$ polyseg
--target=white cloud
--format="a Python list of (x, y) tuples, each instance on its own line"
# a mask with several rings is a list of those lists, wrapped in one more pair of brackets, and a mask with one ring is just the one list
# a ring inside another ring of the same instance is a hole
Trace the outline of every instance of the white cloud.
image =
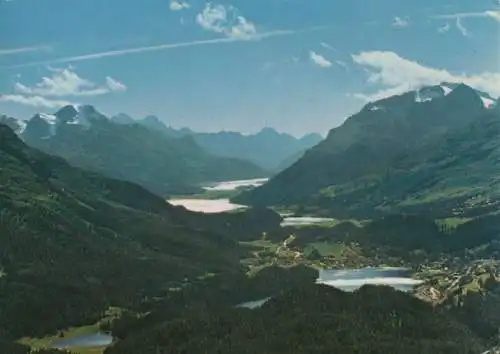
[(368, 73), (368, 84), (378, 85), (378, 90), (370, 94), (357, 94), (356, 97), (369, 101), (373, 101), (412, 90), (422, 86), (438, 84), (442, 82), (461, 82), (470, 86), (488, 93), (496, 97), (500, 97), (500, 72), (485, 72), (471, 75), (463, 74), (453, 74), (443, 69), (427, 67), (417, 62), (406, 59), (393, 52), (385, 51), (371, 51), (360, 53), (352, 56), (353, 61), (357, 64), (365, 68)]
[(45, 96), (90, 96), (103, 95), (112, 92), (119, 92), (124, 91), (128, 88), (125, 85), (110, 77), (106, 77), (106, 83), (102, 85), (97, 84), (81, 77), (70, 68), (62, 69), (50, 69), (54, 74), (50, 77), (43, 77), (40, 82), (31, 87), (25, 85), (19, 82), (15, 83), (14, 88), (17, 93), (26, 95)]
[(256, 36), (257, 32), (255, 25), (242, 16), (238, 14), (237, 9), (231, 6), (225, 6), (217, 4), (207, 3), (203, 11), (196, 16), (196, 22), (205, 30), (223, 34), (230, 38), (246, 40), (254, 38)]
[(321, 55), (313, 51), (310, 51), (309, 56), (311, 61), (315, 64), (323, 68), (328, 68), (332, 66), (332, 63), (324, 57)]
[(190, 8), (190, 5), (187, 3), (182, 1), (172, 0), (170, 2), (170, 9), (173, 11), (181, 11), (181, 10)]
[(1, 49), (0, 47), (0, 56), (11, 55), (24, 53), (40, 51), (47, 51), (51, 49), (50, 46), (38, 45), (34, 45), (36, 46), (31, 46), (15, 48), (9, 48)]
[(53, 108), (59, 108), (68, 105), (72, 104), (71, 102), (63, 100), (52, 100), (39, 96), (27, 96), (12, 94), (6, 95), (0, 95), (0, 102), (10, 102), (25, 105), (36, 107)]
[(404, 19), (400, 17), (396, 16), (393, 20), (392, 25), (393, 27), (400, 28), (404, 28), (409, 26), (409, 21), (408, 19)]

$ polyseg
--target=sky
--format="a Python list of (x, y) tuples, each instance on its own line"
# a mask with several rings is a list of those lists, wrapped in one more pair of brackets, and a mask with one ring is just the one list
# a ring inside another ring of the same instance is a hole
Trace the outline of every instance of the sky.
[(444, 81), (464, 82), (496, 97), (500, 97), (500, 0), (348, 0), (227, 0), (223, 2), (195, 0), (0, 0), (0, 113), (27, 120), (37, 112), (50, 113), (67, 104), (91, 104), (108, 116), (123, 112), (137, 118), (154, 114), (173, 127), (189, 127), (198, 131), (230, 130), (251, 133), (267, 127), (297, 135), (313, 132), (323, 133), (340, 124), (369, 101)]

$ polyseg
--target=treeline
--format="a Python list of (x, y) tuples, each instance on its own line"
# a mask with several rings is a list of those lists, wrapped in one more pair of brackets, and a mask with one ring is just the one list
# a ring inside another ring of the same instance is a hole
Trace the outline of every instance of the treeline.
[(477, 353), (484, 349), (480, 341), (468, 329), (445, 314), (427, 304), (408, 295), (387, 287), (366, 286), (351, 294), (326, 286), (309, 285), (295, 288), (269, 301), (260, 308), (252, 310), (227, 308), (214, 311), (202, 311), (177, 319), (164, 318), (164, 322), (129, 336), (106, 350), (106, 354), (130, 353), (153, 354), (209, 353), (226, 354), (240, 353), (247, 354), (299, 353), (386, 354), (417, 353), (468, 354)]
[(139, 331), (149, 330), (167, 319), (172, 320), (190, 316), (194, 313), (212, 311), (224, 311), (229, 307), (233, 307), (245, 302), (259, 300), (280, 294), (299, 286), (313, 285), (318, 277), (318, 271), (304, 266), (297, 266), (289, 268), (283, 268), (275, 266), (265, 268), (250, 277), (243, 272), (228, 272), (203, 279), (189, 281), (182, 288), (167, 292), (161, 300), (152, 301), (142, 310), (149, 314), (141, 316), (129, 311), (123, 313), (121, 317), (109, 323), (104, 323), (103, 330), (110, 330), (115, 338), (123, 339)]

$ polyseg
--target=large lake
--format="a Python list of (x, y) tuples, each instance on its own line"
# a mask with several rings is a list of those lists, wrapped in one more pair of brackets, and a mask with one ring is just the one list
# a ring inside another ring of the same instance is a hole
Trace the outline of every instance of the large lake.
[[(247, 208), (247, 206), (235, 204), (230, 202), (229, 199), (201, 199), (189, 198), (175, 199), (175, 198), (168, 201), (173, 205), (182, 206), (191, 211), (206, 213), (214, 213), (227, 212), (235, 210)], [(259, 179), (239, 180), (231, 181), (215, 182), (202, 187), (206, 190), (210, 190), (229, 191), (244, 187), (256, 187), (265, 183), (269, 179), (265, 178)], [(302, 217), (294, 217), (283, 215), (284, 219), (281, 226), (293, 226), (308, 225), (327, 222), (333, 219), (306, 216)]]
[[(181, 199), (172, 199), (168, 201), (173, 205), (182, 206), (189, 210), (198, 212), (209, 213), (215, 213), (226, 212), (244, 208), (246, 208), (246, 206), (231, 203), (228, 199), (196, 199), (185, 198)], [(255, 187), (263, 184), (269, 179), (266, 178), (262, 179), (241, 180), (217, 182), (202, 187), (206, 190), (225, 191), (234, 190), (238, 188), (247, 187)]]
[[(385, 285), (390, 286), (398, 290), (406, 292), (410, 291), (423, 281), (412, 278), (412, 274), (411, 270), (403, 268), (388, 268), (368, 268), (340, 270), (331, 270), (327, 269), (319, 271), (319, 275), (316, 283), (335, 287), (344, 291), (352, 292), (367, 284), (376, 285)], [(252, 309), (260, 307), (271, 298), (266, 298), (242, 303), (237, 306)]]

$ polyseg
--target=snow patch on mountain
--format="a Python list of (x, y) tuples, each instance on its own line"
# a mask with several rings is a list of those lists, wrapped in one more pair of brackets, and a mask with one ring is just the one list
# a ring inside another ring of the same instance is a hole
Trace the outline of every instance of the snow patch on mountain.
[(370, 107), (369, 110), (371, 111), (375, 111), (384, 110), (384, 107), (373, 105), (375, 106)]
[(17, 120), (17, 123), (19, 127), (16, 131), (17, 134), (23, 134), (26, 129), (27, 125), (27, 122), (23, 120)]
[(50, 135), (44, 138), (49, 138), (55, 135), (56, 134), (57, 124), (58, 124), (57, 117), (54, 115), (41, 113), (37, 116), (39, 116), (39, 118), (46, 122), (49, 126)]
[(444, 84), (442, 84), (439, 86), (443, 89), (444, 95), (445, 96), (446, 96), (453, 91), (453, 89), (449, 87)]
[(422, 102), (428, 102), (433, 100), (437, 98), (441, 98), (445, 96), (447, 91), (440, 85), (436, 86), (424, 87), (420, 89), (415, 91), (415, 102), (421, 103)]
[(39, 117), (47, 123), (51, 125), (56, 125), (57, 123), (57, 119), (55, 115), (41, 113), (40, 112)]
[(494, 107), (496, 102), (493, 99), (481, 96), (480, 97), (483, 102), (484, 106), (484, 107), (489, 109)]

